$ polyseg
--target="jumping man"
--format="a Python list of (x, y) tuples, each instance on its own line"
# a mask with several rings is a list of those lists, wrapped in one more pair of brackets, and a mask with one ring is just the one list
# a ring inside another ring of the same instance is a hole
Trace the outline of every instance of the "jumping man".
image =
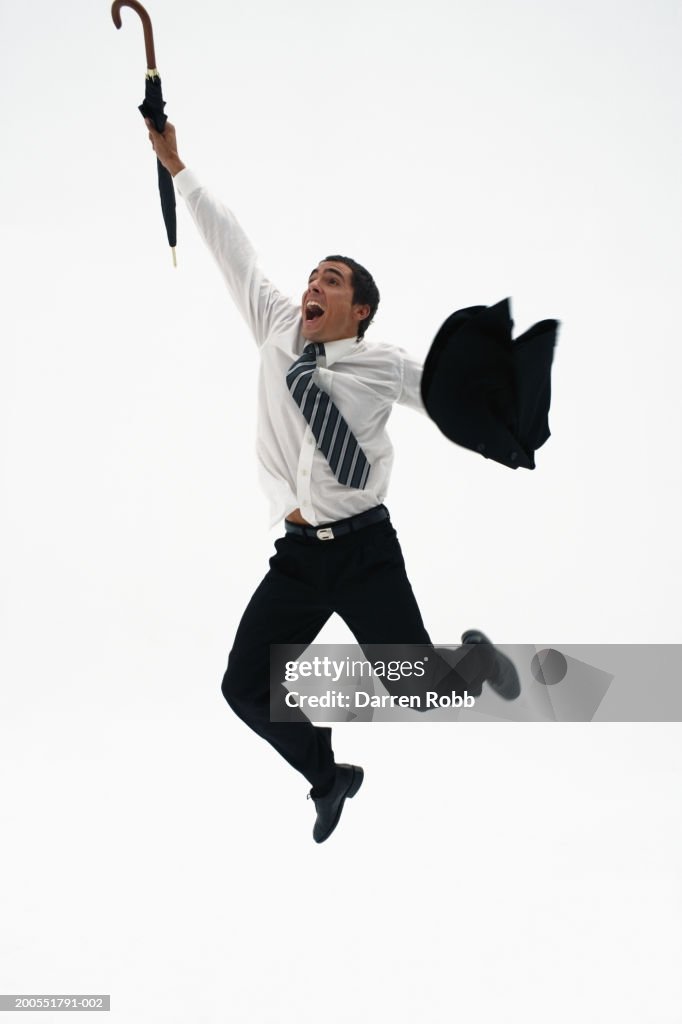
[[(299, 711), (289, 713), (289, 720), (271, 721), (270, 644), (288, 644), (303, 652), (335, 611), (347, 624), (360, 645), (431, 644), (407, 575), (399, 542), (385, 504), (394, 454), (385, 428), (394, 402), (424, 412), (420, 391), (422, 366), (399, 347), (364, 340), (379, 303), (379, 292), (371, 274), (354, 259), (333, 253), (311, 268), (299, 305), (281, 294), (260, 270), (252, 247), (232, 212), (215, 199), (178, 157), (175, 128), (168, 122), (162, 135), (147, 121), (151, 143), (161, 163), (168, 169), (255, 340), (261, 358), (258, 397), (257, 455), (261, 480), (270, 502), (272, 526), (283, 521), (284, 535), (277, 540), (268, 571), (253, 594), (239, 624), (222, 684), (222, 693), (233, 711), (309, 781), (317, 814), (312, 837), (319, 843), (326, 840), (338, 823), (345, 799), (354, 796), (364, 780), (361, 767), (336, 763), (329, 728), (316, 727)], [(478, 697), (485, 680), (507, 699), (518, 695), (518, 678), (512, 663), (477, 630), (463, 633), (462, 658), (441, 681), (442, 692), (463, 691)]]

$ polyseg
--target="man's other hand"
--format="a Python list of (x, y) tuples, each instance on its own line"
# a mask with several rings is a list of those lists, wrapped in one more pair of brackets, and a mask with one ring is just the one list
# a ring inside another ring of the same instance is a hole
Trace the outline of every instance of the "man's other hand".
[(174, 176), (185, 167), (178, 155), (175, 127), (167, 120), (163, 134), (156, 131), (151, 120), (144, 118), (149, 131), (149, 138), (157, 157), (163, 166)]

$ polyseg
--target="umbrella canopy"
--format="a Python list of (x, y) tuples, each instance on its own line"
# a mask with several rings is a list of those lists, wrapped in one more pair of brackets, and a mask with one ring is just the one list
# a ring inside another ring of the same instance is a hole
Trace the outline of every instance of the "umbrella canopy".
[(551, 393), (551, 368), (559, 321), (554, 319), (541, 320), (513, 341), (509, 302), (507, 298), (490, 307), (474, 306), (456, 311), (444, 322), (436, 336), (426, 359), (421, 384), (421, 393), (428, 414), (450, 440), (511, 468), (535, 469), (534, 453), (550, 436), (548, 421)]
[[(156, 62), (151, 21), (145, 8), (135, 0), (115, 0), (112, 6), (112, 18), (117, 29), (122, 25), (120, 11), (121, 7), (130, 7), (138, 13), (143, 25), (147, 66), (145, 81), (145, 100), (138, 108), (145, 119), (149, 118), (158, 132), (163, 133), (167, 119), (164, 111), (165, 103), (162, 96), (161, 79), (156, 66)], [(176, 257), (175, 248), (177, 243), (176, 226), (176, 206), (174, 189), (171, 175), (157, 159), (157, 177), (162, 209), (168, 241), (172, 251), (174, 265), (176, 265)]]

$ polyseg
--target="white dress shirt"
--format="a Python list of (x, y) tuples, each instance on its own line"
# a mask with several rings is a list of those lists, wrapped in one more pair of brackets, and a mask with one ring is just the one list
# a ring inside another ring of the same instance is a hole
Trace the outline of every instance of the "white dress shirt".
[(351, 516), (385, 502), (393, 461), (393, 448), (385, 428), (394, 402), (399, 402), (425, 413), (420, 392), (422, 365), (399, 347), (349, 338), (325, 343), (325, 359), (319, 359), (314, 379), (330, 396), (349, 425), (372, 467), (363, 491), (340, 484), (316, 444), (312, 431), (287, 387), (286, 373), (308, 343), (303, 337), (300, 305), (281, 294), (261, 271), (253, 247), (232, 212), (212, 196), (187, 167), (175, 176), (174, 182), (221, 271), (233, 299), (255, 339), (261, 355), (258, 394), (257, 455), (261, 482), (270, 502), (270, 520), (272, 527), (298, 506), (304, 519), (316, 526)]

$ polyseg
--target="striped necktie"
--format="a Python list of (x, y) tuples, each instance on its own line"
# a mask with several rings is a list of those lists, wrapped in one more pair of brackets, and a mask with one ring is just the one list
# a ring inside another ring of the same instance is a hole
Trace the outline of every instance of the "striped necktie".
[(290, 367), (286, 376), (287, 385), (292, 396), (301, 410), (317, 442), (317, 446), (326, 458), (333, 473), (340, 483), (358, 489), (364, 489), (371, 466), (347, 423), (327, 393), (314, 382), (313, 377), (318, 355), (324, 356), (325, 351), (323, 343), (310, 343), (305, 346), (302, 354)]

